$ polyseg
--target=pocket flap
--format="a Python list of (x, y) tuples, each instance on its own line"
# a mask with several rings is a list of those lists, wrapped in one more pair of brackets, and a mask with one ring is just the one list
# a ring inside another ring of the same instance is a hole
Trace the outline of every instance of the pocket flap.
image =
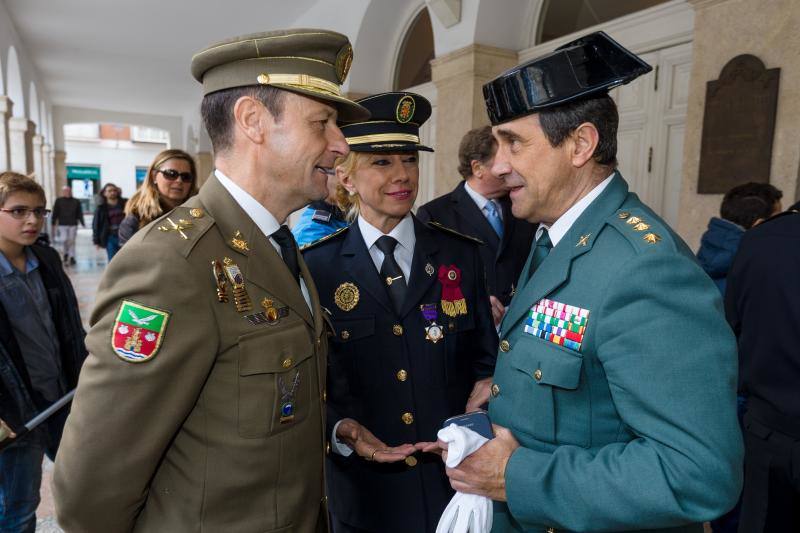
[(346, 342), (374, 335), (375, 329), (375, 317), (362, 317), (360, 318), (334, 319), (333, 322), (336, 339), (341, 342)]
[(244, 376), (268, 373), (276, 373), (289, 371), (305, 360), (312, 356), (313, 350), (306, 327), (302, 322), (295, 325), (286, 327), (279, 330), (255, 333), (240, 337), (238, 345), (239, 351), (239, 375)]
[(509, 356), (511, 365), (529, 376), (539, 384), (549, 385), (566, 389), (576, 389), (579, 384), (583, 357), (564, 348), (550, 344), (546, 341), (534, 337), (528, 338), (524, 336), (518, 340)]

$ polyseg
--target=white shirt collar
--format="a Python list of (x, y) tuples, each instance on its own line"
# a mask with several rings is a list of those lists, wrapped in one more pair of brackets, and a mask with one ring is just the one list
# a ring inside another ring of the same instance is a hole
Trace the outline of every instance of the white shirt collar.
[(465, 189), (467, 193), (481, 210), (482, 212), (489, 200), (479, 193), (472, 188), (469, 184), (469, 182), (465, 182)]
[[(415, 236), (413, 220), (410, 213), (387, 234), (397, 240), (400, 246), (413, 253), (415, 242)], [(368, 222), (362, 216), (358, 216), (358, 221), (359, 229), (369, 250), (380, 237), (384, 235), (380, 230), (376, 228)]]
[(281, 224), (264, 206), (219, 170), (215, 169), (215, 175), (223, 187), (229, 192), (236, 202), (251, 218), (266, 237), (270, 237), (273, 233), (279, 229)]
[(540, 224), (536, 233), (536, 240), (540, 237), (543, 229), (546, 228), (553, 247), (555, 247), (581, 215), (589, 206), (603, 191), (609, 184), (616, 173), (615, 171), (603, 181), (594, 188), (585, 196), (577, 202), (549, 227), (544, 224)]

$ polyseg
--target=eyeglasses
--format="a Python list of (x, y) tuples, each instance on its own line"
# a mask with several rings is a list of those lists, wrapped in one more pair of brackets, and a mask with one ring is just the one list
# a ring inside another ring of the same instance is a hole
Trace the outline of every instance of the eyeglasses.
[(157, 172), (159, 172), (169, 181), (174, 181), (179, 178), (185, 183), (191, 183), (195, 177), (189, 172), (179, 172), (173, 169), (158, 169)]
[(51, 209), (41, 208), (42, 207), (33, 208), (18, 207), (10, 209), (2, 208), (0, 211), (10, 213), (13, 218), (19, 220), (26, 220), (31, 212), (37, 219), (47, 218), (51, 214)]

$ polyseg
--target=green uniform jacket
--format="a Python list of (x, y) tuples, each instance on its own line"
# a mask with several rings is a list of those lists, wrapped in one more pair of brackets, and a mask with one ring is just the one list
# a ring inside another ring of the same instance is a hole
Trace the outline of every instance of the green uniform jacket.
[[(672, 531), (702, 531), (701, 522), (717, 517), (733, 506), (741, 489), (743, 448), (736, 417), (736, 344), (722, 312), (719, 292), (695, 261), (688, 247), (635, 194), (629, 194), (626, 182), (618, 175), (583, 213), (527, 282), (531, 257), (522, 272), (518, 290), (501, 325), (500, 344), (490, 416), (494, 422), (511, 430), (522, 446), (512, 454), (505, 471), (507, 502), (496, 502), (493, 532), (560, 530), (587, 531), (667, 530)], [(580, 349), (572, 349), (525, 332), (534, 305), (544, 298), (588, 311)]]
[[(313, 315), (280, 256), (254, 223), (213, 175), (196, 197), (137, 233), (111, 262), (101, 281), (86, 343), (90, 353), (80, 376), (78, 389), (55, 464), (55, 498), (59, 523), (67, 533), (192, 532), (252, 533), (328, 531), (323, 479), (324, 435), (323, 405), (327, 343), (317, 292), (299, 253), (298, 259), (312, 299)], [(130, 335), (131, 324), (121, 329), (116, 320), (123, 299), (169, 314), (158, 352), (148, 360), (132, 364), (119, 357), (111, 345), (119, 330)], [(240, 267), (253, 310), (238, 312), (231, 283), (225, 284), (229, 302), (218, 302), (211, 261), (228, 259)], [(267, 297), (279, 315), (273, 322), (244, 317), (267, 310), (259, 304)], [(293, 402), (291, 421), (281, 412), (287, 401)], [(185, 229), (176, 231), (170, 220)]]

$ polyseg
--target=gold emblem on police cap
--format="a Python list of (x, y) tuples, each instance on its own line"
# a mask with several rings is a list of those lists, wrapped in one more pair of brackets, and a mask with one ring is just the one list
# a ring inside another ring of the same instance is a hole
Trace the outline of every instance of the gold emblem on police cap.
[(415, 109), (415, 99), (409, 95), (405, 95), (399, 101), (396, 108), (396, 121), (404, 124), (410, 121), (413, 117)]
[(349, 72), (353, 58), (353, 50), (351, 44), (349, 43), (340, 49), (337, 55), (335, 67), (337, 77), (340, 83), (344, 83), (345, 80)]
[(358, 304), (360, 296), (358, 287), (352, 283), (347, 282), (340, 285), (335, 291), (334, 298), (336, 305), (345, 312), (350, 311)]

